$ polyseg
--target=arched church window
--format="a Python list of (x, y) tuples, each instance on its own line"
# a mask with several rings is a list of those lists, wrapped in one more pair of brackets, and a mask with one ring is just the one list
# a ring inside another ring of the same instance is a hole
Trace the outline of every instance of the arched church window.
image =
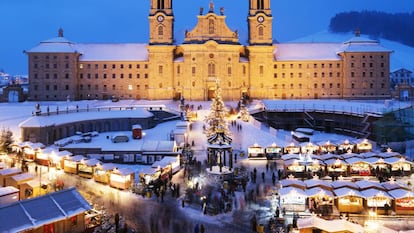
[(213, 19), (209, 19), (209, 34), (214, 34), (214, 29), (215, 31), (214, 26), (215, 28), (214, 24), (214, 20)]
[(163, 35), (163, 28), (164, 27), (160, 26), (158, 28), (158, 35), (161, 36)]

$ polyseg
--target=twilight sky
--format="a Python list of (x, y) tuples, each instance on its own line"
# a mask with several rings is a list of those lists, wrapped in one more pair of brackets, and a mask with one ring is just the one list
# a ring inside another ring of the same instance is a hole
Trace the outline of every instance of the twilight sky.
[[(41, 41), (57, 36), (58, 27), (62, 27), (66, 38), (74, 42), (83, 43), (118, 43), (127, 42), (148, 43), (148, 28), (149, 0), (4, 0), (0, 0), (0, 69), (11, 74), (27, 74), (27, 56), (22, 52), (35, 46)], [(414, 11), (414, 0), (271, 0), (273, 19), (273, 38), (281, 42), (285, 42), (328, 29), (329, 19), (337, 13), (347, 11), (375, 10), (393, 13)], [(207, 12), (210, 0), (173, 0), (173, 7), (175, 19), (175, 38), (178, 43), (182, 42), (185, 30), (190, 30), (196, 25), (196, 16), (199, 12), (199, 8), (203, 7)], [(241, 44), (245, 44), (247, 39), (247, 26), (248, 0), (214, 0), (215, 12), (219, 14), (219, 8), (224, 6), (227, 25), (233, 30), (238, 30)]]

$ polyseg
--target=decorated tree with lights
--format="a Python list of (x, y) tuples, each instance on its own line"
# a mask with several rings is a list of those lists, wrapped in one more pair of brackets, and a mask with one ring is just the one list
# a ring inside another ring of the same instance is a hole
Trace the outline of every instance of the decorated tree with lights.
[[(212, 101), (209, 115), (206, 117), (205, 121), (207, 125), (205, 132), (208, 139), (210, 143), (217, 144), (227, 144), (231, 143), (231, 134), (227, 122), (225, 118), (228, 113), (228, 111), (226, 108), (222, 99), (221, 92), (220, 83), (217, 78), (216, 83), (215, 96)], [(213, 138), (215, 140), (209, 140)]]

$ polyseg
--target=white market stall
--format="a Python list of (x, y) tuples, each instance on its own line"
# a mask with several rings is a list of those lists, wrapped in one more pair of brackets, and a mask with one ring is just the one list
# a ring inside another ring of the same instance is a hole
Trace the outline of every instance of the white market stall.
[(361, 213), (364, 209), (363, 201), (364, 199), (364, 195), (360, 192), (357, 190), (352, 189), (347, 187), (343, 187), (343, 188), (336, 189), (335, 188), (334, 193), (337, 198), (337, 207), (339, 212), (357, 213)]
[(301, 189), (294, 187), (284, 187), (279, 190), (280, 199), (281, 207), (287, 211), (291, 211), (296, 212), (305, 211), (306, 209), (306, 204), (307, 194)]

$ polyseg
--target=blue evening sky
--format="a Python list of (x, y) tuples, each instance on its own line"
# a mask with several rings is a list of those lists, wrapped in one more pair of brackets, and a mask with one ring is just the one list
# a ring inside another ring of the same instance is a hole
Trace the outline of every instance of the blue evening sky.
[[(27, 56), (22, 52), (35, 46), (41, 41), (57, 36), (58, 27), (62, 27), (66, 38), (74, 42), (83, 43), (116, 43), (129, 42), (148, 43), (148, 26), (149, 0), (11, 0), (0, 0), (0, 69), (11, 74), (27, 74)], [(328, 29), (329, 19), (337, 13), (347, 11), (375, 10), (393, 13), (398, 12), (414, 12), (414, 0), (271, 0), (273, 19), (273, 34), (275, 39), (281, 42), (285, 42)], [(207, 12), (210, 0), (174, 0), (173, 5), (175, 20), (175, 39), (180, 43), (186, 30), (191, 30), (195, 25), (200, 6)], [(241, 44), (245, 44), (247, 39), (247, 26), (248, 0), (214, 0), (215, 12), (218, 13), (220, 7), (224, 7), (227, 25), (233, 30), (238, 30)]]

